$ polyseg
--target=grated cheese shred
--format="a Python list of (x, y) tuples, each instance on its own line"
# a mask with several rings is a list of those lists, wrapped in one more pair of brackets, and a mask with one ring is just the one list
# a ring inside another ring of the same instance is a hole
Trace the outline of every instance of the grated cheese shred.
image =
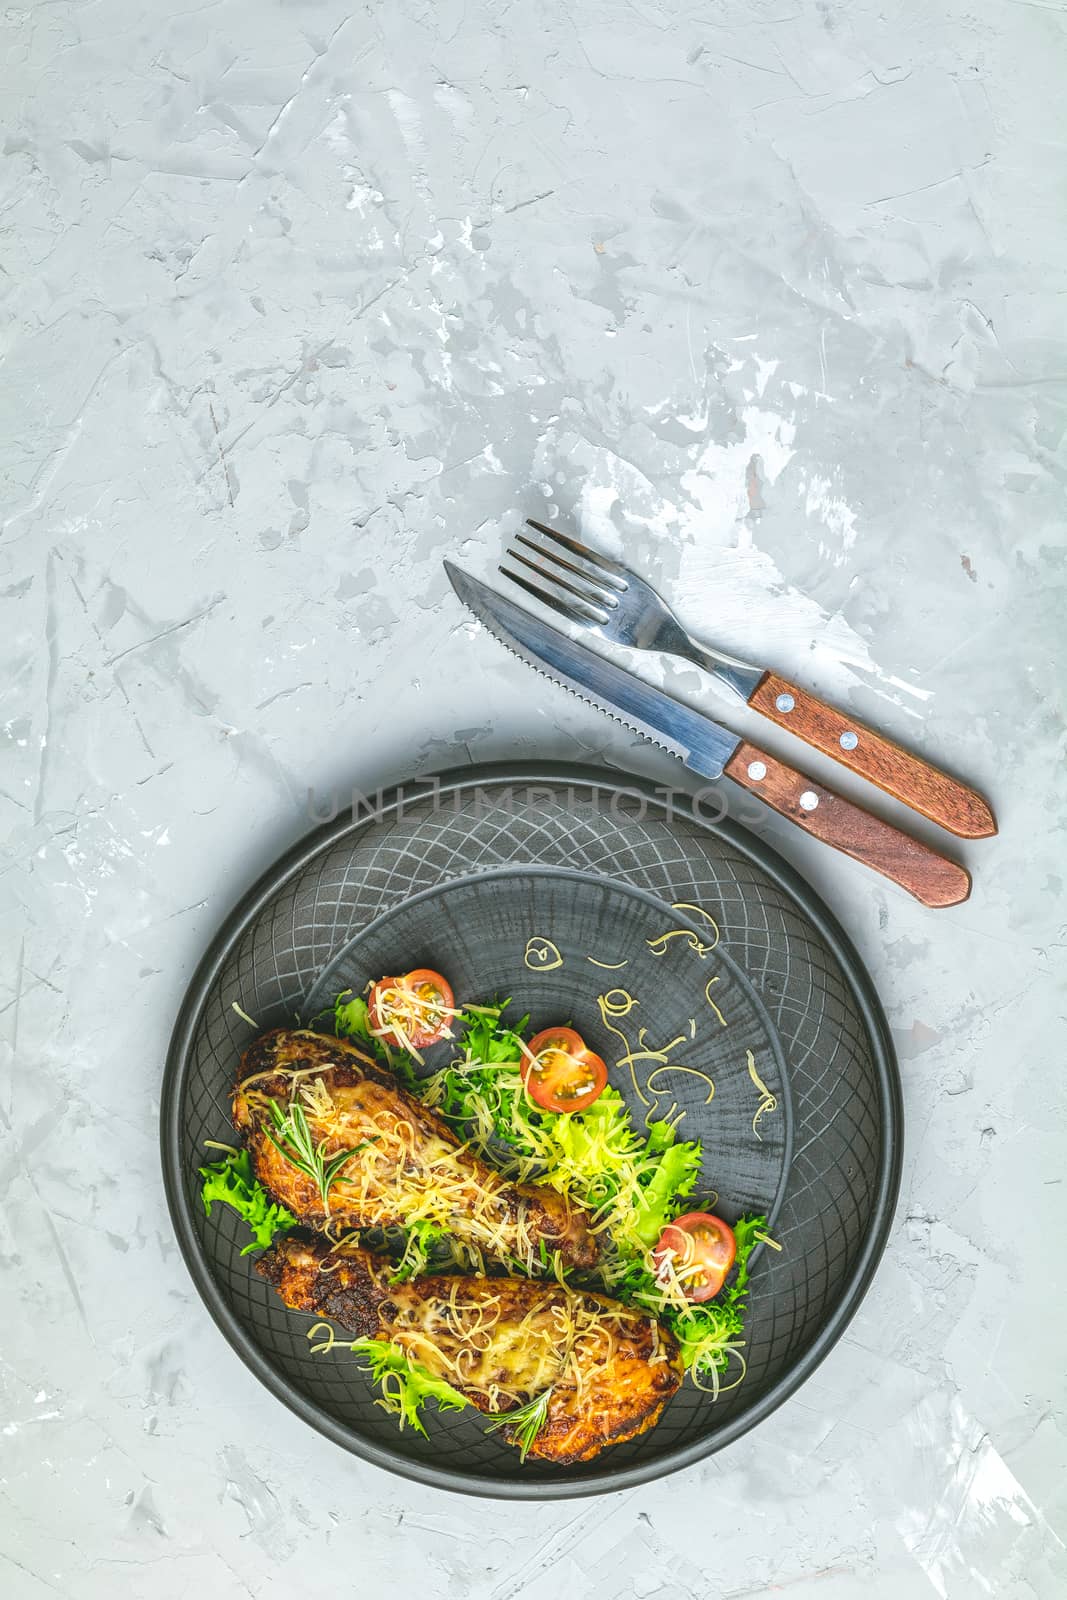
[(748, 1073), (761, 1098), (752, 1120), (752, 1130), (757, 1139), (762, 1142), (762, 1136), (758, 1130), (759, 1123), (763, 1116), (778, 1109), (778, 1102), (775, 1095), (760, 1078), (756, 1069), (754, 1056), (752, 1050), (746, 1050)]

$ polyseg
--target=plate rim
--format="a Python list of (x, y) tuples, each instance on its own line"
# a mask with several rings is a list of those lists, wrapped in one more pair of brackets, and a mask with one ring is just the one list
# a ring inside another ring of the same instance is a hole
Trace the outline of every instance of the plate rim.
[(397, 1475), (451, 1492), (504, 1500), (566, 1500), (625, 1490), (687, 1468), (735, 1442), (768, 1417), (803, 1385), (835, 1346), (864, 1299), (887, 1242), (899, 1193), (903, 1154), (903, 1092), (888, 1024), (872, 980), (851, 940), (816, 891), (770, 846), (730, 818), (705, 818), (693, 803), (694, 790), (668, 790), (670, 807), (683, 806), (687, 823), (722, 839), (765, 872), (817, 928), (838, 961), (871, 1039), (883, 1133), (877, 1189), (867, 1234), (839, 1303), (795, 1366), (767, 1390), (752, 1408), (708, 1436), (646, 1463), (594, 1473), (580, 1480), (505, 1481), (412, 1460), (355, 1434), (301, 1394), (276, 1372), (226, 1303), (196, 1236), (182, 1167), (178, 1108), (190, 1047), (210, 989), (233, 946), (263, 906), (322, 851), (404, 806), (467, 788), (543, 782), (606, 790), (640, 799), (666, 812), (665, 787), (644, 776), (593, 764), (526, 760), (467, 765), (378, 788), (379, 805), (372, 810), (345, 808), (295, 842), (259, 875), (223, 920), (192, 975), (177, 1011), (160, 1089), (160, 1153), (167, 1204), (182, 1258), (209, 1315), (246, 1366), (276, 1398), (317, 1432), (354, 1455)]

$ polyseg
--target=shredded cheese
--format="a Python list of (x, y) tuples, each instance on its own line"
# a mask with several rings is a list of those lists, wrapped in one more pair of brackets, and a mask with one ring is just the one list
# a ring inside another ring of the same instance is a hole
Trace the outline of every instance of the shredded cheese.
[(527, 942), (523, 958), (524, 964), (530, 970), (545, 972), (556, 970), (563, 965), (563, 957), (557, 946), (550, 940), (534, 935)]
[(655, 1088), (655, 1079), (662, 1074), (670, 1072), (676, 1072), (692, 1076), (701, 1080), (709, 1088), (704, 1104), (710, 1104), (715, 1094), (715, 1085), (710, 1077), (697, 1069), (683, 1065), (671, 1063), (666, 1063), (656, 1068), (650, 1075), (646, 1083), (653, 1093), (657, 1092)]
[[(734, 1342), (716, 1342), (710, 1354), (734, 1357), (741, 1365), (741, 1373), (733, 1383), (725, 1384), (720, 1382), (718, 1365), (714, 1360), (704, 1361), (697, 1355), (690, 1370), (690, 1375), (695, 1386), (705, 1392), (710, 1393), (716, 1399), (722, 1394), (739, 1386), (747, 1373), (747, 1362), (742, 1353), (743, 1341)], [(702, 1375), (706, 1371), (711, 1381), (707, 1384), (701, 1381)]]
[(715, 947), (705, 944), (693, 930), (685, 929), (669, 930), (653, 939), (646, 940), (646, 945), (652, 955), (659, 956), (666, 954), (669, 941), (680, 938), (686, 940), (689, 948), (702, 959)]
[(706, 909), (697, 904), (680, 902), (672, 904), (672, 909), (694, 913), (709, 923), (714, 932), (714, 942), (705, 948), (710, 951), (718, 945), (721, 936), (719, 927), (716, 921)]
[(707, 1003), (715, 1014), (722, 1027), (728, 1026), (727, 1021), (721, 1010), (711, 996), (711, 988), (720, 981), (720, 974), (710, 978), (705, 988), (705, 996)]
[(626, 1035), (608, 1019), (626, 1017), (639, 1002), (624, 990), (616, 988), (598, 996), (598, 1004), (603, 1024), (607, 1030), (616, 1035), (623, 1042), (625, 1054), (616, 1060), (616, 1066), (627, 1065), (630, 1070), (632, 1085), (639, 1100), (647, 1107), (652, 1104), (643, 1092), (638, 1081), (630, 1045)]
[(761, 1079), (756, 1070), (754, 1057), (751, 1050), (746, 1051), (749, 1075), (761, 1098), (752, 1121), (752, 1130), (758, 1140), (763, 1141), (758, 1129), (758, 1125), (763, 1116), (777, 1109), (778, 1103), (777, 1098)]
[(219, 1150), (236, 1157), (240, 1153), (237, 1148), (229, 1144), (209, 1139), (202, 1140), (205, 1148)]
[(719, 926), (713, 917), (703, 907), (690, 903), (679, 902), (672, 904), (672, 909), (694, 913), (708, 923), (713, 931), (714, 937), (709, 944), (692, 929), (673, 929), (646, 941), (647, 948), (655, 957), (666, 954), (669, 942), (680, 938), (685, 940), (689, 948), (703, 961), (718, 945), (721, 936)]
[[(325, 1079), (338, 1063), (325, 1063), (313, 1069), (316, 1081), (308, 1083), (308, 1069), (278, 1069), (255, 1077), (285, 1078), (304, 1106), (312, 1137), (326, 1158), (360, 1145), (359, 1160), (344, 1168), (331, 1185), (331, 1207), (345, 1228), (396, 1223), (409, 1227), (423, 1220), (460, 1235), (470, 1247), (486, 1255), (514, 1255), (535, 1270), (539, 1248), (526, 1205), (513, 1214), (513, 1193), (505, 1176), (480, 1162), (474, 1168), (464, 1159), (471, 1149), (416, 1129), (409, 1117), (397, 1116), (395, 1098), (383, 1094), (378, 1104), (374, 1087), (363, 1084), (328, 1087)], [(269, 1097), (247, 1080), (243, 1088), (249, 1109), (265, 1113)]]

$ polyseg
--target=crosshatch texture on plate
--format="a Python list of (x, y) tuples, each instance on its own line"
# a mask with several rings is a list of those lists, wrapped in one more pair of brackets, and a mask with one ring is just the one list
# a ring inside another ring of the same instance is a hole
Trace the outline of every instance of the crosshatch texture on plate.
[[(415, 785), (373, 817), (336, 822), (278, 866), (273, 887), (264, 879), (252, 914), (237, 912), (219, 939), (202, 986), (195, 982), (175, 1035), (164, 1098), (164, 1146), (172, 1204), (187, 1259), (225, 1330), (273, 1389), (332, 1437), (384, 1465), (444, 1486), (539, 1497), (620, 1487), (697, 1459), (736, 1437), (769, 1409), (827, 1349), (860, 1297), (881, 1245), (895, 1196), (899, 1151), (899, 1088), (876, 1002), (856, 958), (815, 897), (758, 841), (727, 824), (709, 825), (675, 799), (668, 813), (649, 786), (612, 774), (565, 768), (528, 773), (478, 770), (450, 775), (425, 794)], [(232, 1008), (235, 1002), (263, 1027), (294, 1021), (323, 969), (369, 922), (414, 895), (456, 878), (526, 865), (562, 868), (618, 880), (663, 900), (705, 907), (720, 925), (722, 947), (759, 995), (785, 1054), (793, 1110), (792, 1158), (774, 1230), (784, 1250), (763, 1252), (755, 1268), (746, 1327), (748, 1371), (743, 1383), (714, 1403), (687, 1383), (655, 1431), (566, 1472), (518, 1464), (517, 1455), (466, 1411), (430, 1417), (427, 1438), (397, 1428), (347, 1354), (311, 1357), (306, 1338), (307, 1320), (288, 1311), (239, 1254), (241, 1230), (225, 1207), (204, 1218), (196, 1174), (205, 1141), (230, 1135), (228, 1096), (236, 1060), (253, 1031)]]

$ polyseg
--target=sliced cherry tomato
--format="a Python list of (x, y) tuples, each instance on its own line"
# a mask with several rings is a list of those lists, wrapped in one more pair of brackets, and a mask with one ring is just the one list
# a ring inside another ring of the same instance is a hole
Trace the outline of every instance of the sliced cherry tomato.
[(561, 1026), (540, 1031), (527, 1046), (536, 1061), (528, 1061), (524, 1069), (524, 1080), (527, 1094), (542, 1109), (560, 1113), (581, 1111), (587, 1108), (600, 1096), (608, 1081), (607, 1067), (602, 1058), (589, 1050), (581, 1036), (573, 1029)]
[(720, 1218), (709, 1213), (695, 1212), (683, 1215), (665, 1227), (653, 1252), (653, 1259), (658, 1276), (673, 1272), (687, 1298), (695, 1303), (706, 1301), (719, 1293), (736, 1257), (736, 1238), (730, 1226)]
[(368, 1020), (372, 1031), (386, 1043), (402, 1049), (410, 1046), (418, 1050), (435, 1043), (450, 1032), (451, 1016), (454, 1010), (454, 996), (451, 987), (441, 974), (430, 969), (417, 969), (398, 978), (386, 977), (374, 984), (368, 998)]

